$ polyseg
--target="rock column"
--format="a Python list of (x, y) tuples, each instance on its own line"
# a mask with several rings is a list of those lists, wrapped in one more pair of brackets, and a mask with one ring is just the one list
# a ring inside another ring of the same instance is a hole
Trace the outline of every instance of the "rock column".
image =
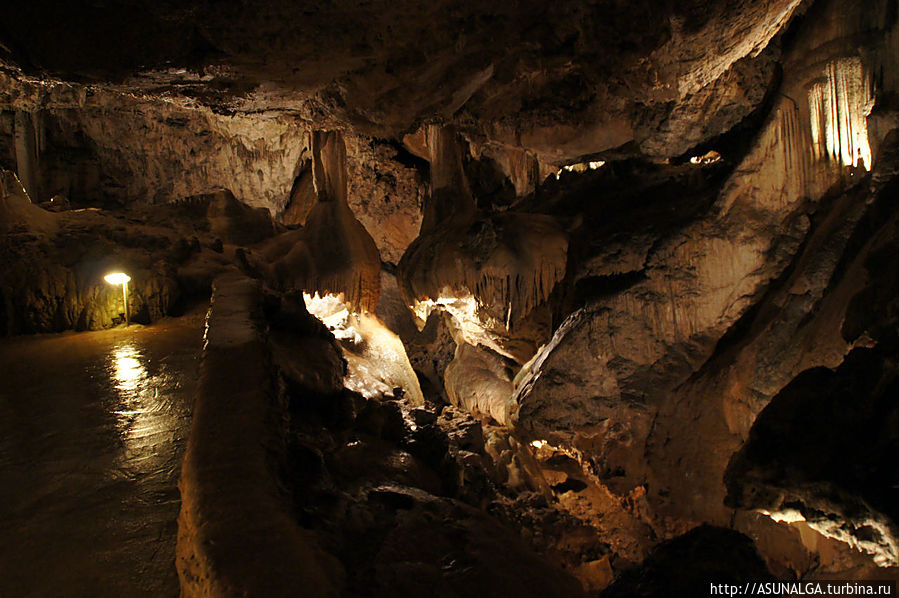
[(18, 175), (32, 200), (38, 202), (42, 198), (39, 178), (40, 131), (41, 133), (40, 115), (18, 110), (15, 115), (14, 123), (15, 151)]

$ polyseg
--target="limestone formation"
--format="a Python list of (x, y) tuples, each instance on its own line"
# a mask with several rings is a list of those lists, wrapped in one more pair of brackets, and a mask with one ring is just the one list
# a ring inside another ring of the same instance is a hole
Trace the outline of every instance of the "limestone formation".
[(508, 367), (499, 355), (462, 342), (457, 348), (454, 360), (447, 367), (444, 375), (447, 393), (451, 403), (472, 413), (491, 417), (501, 425), (509, 425), (511, 421), (511, 411), (513, 406), (512, 385), (509, 375)]
[(7, 235), (17, 230), (36, 233), (51, 234), (55, 232), (58, 226), (56, 219), (52, 214), (33, 204), (28, 194), (16, 175), (11, 171), (0, 171), (0, 230)]
[(541, 215), (509, 212), (497, 215), (479, 214), (462, 166), (460, 149), (453, 130), (435, 126), (428, 129), (427, 140), (431, 164), (431, 194), (423, 209), (422, 233), (409, 248), (399, 266), (404, 296), (422, 325), (434, 308), (447, 309), (457, 321), (461, 336), (468, 344), (483, 344), (500, 353), (522, 361), (528, 359), (532, 353), (514, 351), (502, 338), (515, 337), (516, 328), (545, 301), (565, 272), (567, 239), (551, 218)]
[(316, 199), (306, 215), (303, 227), (288, 231), (258, 246), (259, 257), (253, 259), (255, 270), (278, 289), (315, 294), (340, 296), (353, 312), (372, 312), (376, 308), (380, 291), (380, 262), (378, 250), (371, 236), (356, 218), (347, 203), (347, 189), (346, 150), (341, 133), (316, 131), (311, 136), (312, 158), (312, 175)]
[[(317, 579), (325, 593), (347, 595), (633, 595), (700, 594), (714, 575), (742, 581), (894, 577), (899, 567), (896, 408), (899, 337), (899, 18), (894, 0), (655, 0), (488, 3), (465, 0), (390, 3), (201, 1), (106, 3), (33, 0), (9, 7), (0, 33), (0, 335), (116, 327), (125, 313), (119, 289), (102, 281), (113, 268), (130, 274), (128, 310), (144, 326), (208, 299), (214, 285), (220, 313), (223, 280), (244, 290), (239, 316), (252, 323), (252, 341), (230, 357), (215, 348), (223, 318), (209, 320), (213, 361), (251, 402), (221, 415), (226, 436), (209, 435), (209, 405), (234, 403), (226, 388), (205, 380), (185, 477), (181, 577), (183, 594), (237, 595), (230, 580)], [(242, 528), (233, 498), (194, 493), (197, 458), (230, 485), (228, 466), (237, 465), (266, 509), (249, 513), (258, 533)], [(229, 529), (246, 533), (246, 545), (271, 547), (272, 522), (292, 548), (284, 563), (257, 557), (209, 567), (217, 544), (232, 547)], [(255, 369), (249, 382), (227, 368), (232, 359)], [(303, 545), (324, 568), (308, 572)], [(219, 462), (204, 450), (242, 453)]]
[(324, 323), (341, 345), (343, 356), (347, 362), (347, 372), (343, 382), (346, 387), (368, 399), (404, 398), (413, 406), (422, 405), (424, 398), (418, 380), (399, 337), (383, 324), (377, 316), (369, 313), (350, 313), (350, 307), (337, 296), (304, 293), (304, 300), (308, 311)]
[(380, 285), (380, 261), (378, 251), (370, 235), (354, 216), (347, 205), (346, 152), (342, 136), (337, 132), (316, 131), (312, 135), (313, 182), (318, 200), (308, 214), (303, 231), (303, 239), (313, 260), (315, 274), (304, 289), (324, 293), (343, 294), (347, 303), (354, 309), (373, 311), (377, 303)]

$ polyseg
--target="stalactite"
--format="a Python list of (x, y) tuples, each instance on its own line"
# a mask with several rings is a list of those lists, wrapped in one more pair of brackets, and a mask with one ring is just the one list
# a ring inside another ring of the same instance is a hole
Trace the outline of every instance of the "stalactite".
[[(406, 298), (418, 314), (425, 317), (436, 306), (449, 306), (464, 298), (473, 298), (480, 326), (487, 329), (511, 331), (538, 306), (546, 301), (558, 281), (564, 277), (567, 252), (567, 237), (549, 216), (511, 212), (487, 215), (478, 213), (463, 170), (458, 141), (450, 128), (431, 127), (428, 131), (428, 145), (432, 167), (432, 194), (424, 208), (425, 215), (421, 235), (410, 247), (399, 266)], [(465, 321), (475, 319), (465, 315)]]
[(313, 269), (303, 289), (312, 292), (341, 294), (351, 309), (358, 311), (374, 311), (380, 292), (380, 257), (373, 239), (353, 214), (347, 204), (346, 151), (342, 135), (338, 132), (315, 131), (312, 136), (313, 183), (317, 201), (308, 214), (302, 237), (312, 257)]
[(16, 166), (19, 178), (30, 196), (36, 201), (40, 201), (41, 197), (39, 160), (43, 137), (40, 114), (21, 111), (16, 111), (14, 122)]
[(426, 140), (431, 164), (431, 196), (423, 207), (422, 234), (441, 226), (446, 226), (450, 221), (465, 222), (474, 219), (476, 205), (463, 170), (461, 152), (454, 130), (450, 127), (432, 125), (427, 128)]
[(870, 78), (859, 57), (850, 57), (829, 62), (826, 67), (824, 77), (813, 84), (808, 91), (811, 130), (814, 157), (838, 162), (844, 165), (871, 168), (872, 156), (868, 140), (867, 120), (872, 94)]

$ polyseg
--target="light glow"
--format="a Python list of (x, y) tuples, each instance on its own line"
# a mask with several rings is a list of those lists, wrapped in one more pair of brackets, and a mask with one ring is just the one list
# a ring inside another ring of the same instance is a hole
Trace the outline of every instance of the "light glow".
[(108, 283), (114, 285), (122, 284), (125, 323), (126, 327), (130, 324), (129, 320), (128, 299), (128, 283), (131, 279), (130, 276), (122, 272), (115, 272), (105, 275), (104, 280)]
[(473, 346), (481, 345), (488, 348), (501, 355), (514, 359), (509, 350), (497, 341), (495, 333), (489, 331), (508, 327), (508, 322), (502, 322), (489, 315), (486, 310), (481, 310), (476, 297), (466, 290), (455, 290), (443, 286), (436, 300), (428, 298), (420, 300), (416, 300), (410, 308), (415, 316), (417, 327), (422, 330), (432, 312), (436, 310), (443, 310), (451, 316), (456, 329), (464, 342)]
[(589, 170), (595, 170), (605, 165), (606, 161), (590, 161), (588, 162), (578, 163), (564, 166), (555, 173), (556, 180), (560, 177), (563, 172), (568, 172), (583, 173)]
[(105, 275), (104, 280), (108, 283), (114, 285), (124, 284), (130, 281), (131, 277), (125, 273), (119, 272), (115, 272)]
[(338, 295), (327, 293), (322, 297), (317, 291), (313, 296), (304, 292), (303, 297), (308, 311), (324, 323), (339, 341), (348, 341), (355, 345), (360, 343), (364, 340), (351, 322), (351, 316), (357, 316), (358, 314), (350, 312), (346, 305), (342, 294)]
[(139, 360), (140, 354), (136, 349), (130, 346), (115, 349), (113, 356), (113, 377), (116, 382), (116, 388), (121, 391), (131, 391), (136, 390), (141, 382), (147, 378), (147, 371)]
[(476, 297), (469, 293), (463, 291), (456, 295), (451, 294), (451, 290), (445, 287), (436, 300), (428, 298), (420, 301), (416, 300), (411, 308), (415, 315), (423, 326), (432, 312), (436, 309), (442, 309), (450, 313), (458, 322), (463, 331), (473, 331), (482, 329), (478, 315), (478, 307)]
[(696, 165), (706, 165), (715, 163), (721, 160), (721, 155), (716, 151), (712, 150), (701, 156), (694, 156), (690, 158), (690, 163)]
[(344, 379), (344, 386), (348, 389), (357, 392), (368, 399), (396, 396), (396, 388), (400, 388), (411, 404), (421, 405), (425, 402), (416, 376), (409, 361), (401, 340), (376, 317), (370, 314), (351, 312), (345, 304), (343, 295), (302, 293), (308, 311), (326, 325), (341, 345), (347, 364), (347, 374)]
[(787, 508), (782, 510), (773, 512), (763, 509), (758, 511), (763, 515), (767, 516), (775, 522), (792, 524), (790, 523), (805, 522), (806, 518), (796, 509)]
[(152, 357), (144, 352), (147, 347), (129, 340), (111, 348), (107, 355), (105, 369), (112, 391), (108, 408), (120, 436), (121, 449), (116, 458), (116, 468), (126, 475), (149, 479), (158, 476), (159, 472), (174, 467), (177, 460), (172, 451), (164, 450), (169, 444), (174, 449), (179, 440), (178, 430), (182, 429), (184, 418), (189, 418), (189, 414), (174, 399), (182, 382), (182, 374), (177, 367), (166, 363), (165, 358), (150, 369)]

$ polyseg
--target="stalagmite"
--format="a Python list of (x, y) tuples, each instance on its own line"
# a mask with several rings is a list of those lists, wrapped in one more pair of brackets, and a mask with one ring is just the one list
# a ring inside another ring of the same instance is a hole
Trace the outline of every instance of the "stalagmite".
[(311, 135), (312, 162), (313, 204), (306, 215), (303, 228), (292, 230), (271, 239), (259, 246), (258, 251), (265, 259), (255, 266), (267, 274), (270, 283), (279, 289), (340, 296), (351, 312), (373, 312), (380, 294), (380, 254), (370, 234), (356, 218), (347, 203), (346, 152), (342, 134), (338, 132), (315, 131)]
[(354, 310), (373, 311), (379, 297), (380, 283), (380, 257), (374, 241), (347, 205), (346, 151), (341, 132), (314, 131), (312, 135), (313, 182), (317, 200), (307, 216), (302, 235), (314, 263), (314, 272), (305, 289), (312, 292), (343, 294), (345, 302)]
[[(567, 251), (567, 238), (551, 217), (513, 212), (496, 215), (479, 214), (464, 173), (458, 141), (450, 128), (433, 126), (428, 129), (427, 144), (431, 159), (431, 196), (425, 205), (421, 236), (411, 245), (399, 265), (404, 295), (422, 322), (434, 307), (439, 306), (453, 311), (453, 306), (472, 298), (475, 304), (466, 310), (472, 318), (459, 318), (470, 324), (502, 333), (508, 334), (538, 306), (546, 301), (556, 284), (564, 276)], [(467, 342), (478, 344), (479, 340), (470, 334)]]

